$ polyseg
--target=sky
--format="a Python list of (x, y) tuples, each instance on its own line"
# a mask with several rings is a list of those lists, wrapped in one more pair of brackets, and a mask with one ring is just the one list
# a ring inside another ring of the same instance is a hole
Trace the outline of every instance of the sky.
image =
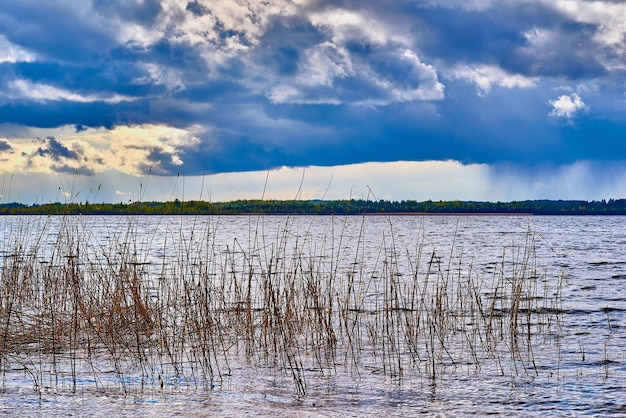
[(570, 199), (595, 200), (626, 197), (626, 2), (619, 0), (336, 0), (1, 0), (0, 17), (0, 202), (43, 203), (62, 201), (114, 202), (159, 200), (312, 199), (459, 200), (504, 201), (532, 199)]

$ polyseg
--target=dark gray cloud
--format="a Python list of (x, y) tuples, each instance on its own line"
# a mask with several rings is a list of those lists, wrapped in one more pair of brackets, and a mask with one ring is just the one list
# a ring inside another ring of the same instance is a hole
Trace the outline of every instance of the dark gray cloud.
[(44, 103), (39, 101), (29, 102), (25, 100), (21, 100), (12, 105), (0, 106), (0, 123), (10, 123), (38, 127), (53, 128), (64, 125), (70, 125), (111, 128), (117, 125), (136, 123), (143, 123), (149, 120), (150, 104), (147, 100), (142, 100), (111, 105), (102, 102), (88, 103), (77, 103), (69, 101), (59, 101)]
[(93, 169), (85, 165), (81, 165), (77, 167), (71, 166), (64, 164), (54, 164), (50, 167), (54, 172), (63, 174), (76, 175), (92, 176), (96, 173)]
[(151, 26), (156, 23), (162, 8), (161, 3), (157, 0), (144, 0), (139, 2), (123, 0), (91, 0), (91, 4), (96, 12), (109, 17), (129, 22), (134, 22), (144, 26)]
[(543, 33), (541, 29), (533, 29), (529, 34), (529, 39), (511, 55), (509, 64), (510, 68), (524, 74), (535, 76), (564, 77), (570, 79), (579, 79), (599, 77), (605, 74), (607, 70), (597, 54), (597, 48), (602, 48), (592, 39), (597, 34), (598, 26), (594, 25), (568, 21), (562, 21), (552, 28), (550, 34)]
[(0, 140), (0, 152), (4, 153), (9, 152), (13, 152), (13, 150), (10, 144), (6, 141)]
[(93, 15), (94, 10), (89, 6), (89, 2), (76, 3), (71, 1), (53, 0), (45, 2), (41, 2), (34, 0), (5, 0), (0, 11), (0, 25), (3, 29), (2, 33), (10, 42), (36, 54), (46, 61), (55, 62), (59, 61), (80, 63), (85, 64), (107, 54), (108, 50), (116, 46), (113, 34), (94, 24)]
[(509, 71), (527, 76), (562, 77), (574, 79), (601, 76), (606, 70), (601, 61), (603, 47), (594, 40), (599, 24), (575, 21), (554, 8), (550, 3), (535, 2), (531, 3), (522, 1), (510, 3), (479, 11), (466, 11), (462, 9), (425, 9), (415, 17), (422, 24), (416, 27), (416, 34), (422, 38), (419, 42), (421, 48), (430, 56), (445, 60), (449, 63), (459, 62), (496, 64)]
[(44, 140), (45, 144), (44, 147), (39, 147), (37, 150), (37, 155), (49, 158), (54, 161), (57, 162), (61, 161), (61, 159), (79, 160), (81, 157), (79, 153), (75, 151), (71, 150), (64, 146), (60, 143), (53, 137), (48, 137)]
[(152, 173), (159, 175), (176, 175), (181, 169), (180, 165), (175, 163), (175, 155), (160, 148), (156, 147), (151, 147), (147, 150), (148, 152), (146, 158), (146, 163), (140, 165), (141, 172), (146, 175)]

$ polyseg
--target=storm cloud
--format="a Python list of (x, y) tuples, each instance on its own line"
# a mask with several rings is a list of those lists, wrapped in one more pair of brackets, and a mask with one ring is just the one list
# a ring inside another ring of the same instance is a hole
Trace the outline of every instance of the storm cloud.
[(282, 167), (332, 166), (376, 162), (417, 161), (457, 161), (462, 164), (513, 165), (521, 170), (539, 165), (568, 167), (587, 160), (592, 168), (626, 161), (626, 94), (626, 3), (611, 1), (553, 0), (456, 0), (336, 1), (314, 0), (131, 0), (125, 1), (5, 0), (0, 8), (0, 148), (7, 173), (66, 173), (73, 170), (86, 176), (115, 172), (125, 175), (187, 176), (274, 169)]

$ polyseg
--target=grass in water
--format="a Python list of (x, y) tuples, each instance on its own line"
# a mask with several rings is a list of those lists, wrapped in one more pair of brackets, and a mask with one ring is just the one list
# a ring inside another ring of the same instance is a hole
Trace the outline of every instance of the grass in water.
[(321, 236), (312, 217), (308, 226), (294, 226), (293, 217), (285, 217), (282, 227), (268, 232), (264, 216), (249, 217), (247, 236), (225, 243), (216, 239), (222, 217), (179, 217), (180, 227), (163, 226), (164, 217), (115, 217), (115, 225), (94, 227), (94, 218), (73, 216), (11, 218), (3, 219), (5, 244), (0, 277), (0, 371), (4, 377), (19, 370), (29, 376), (36, 391), (52, 388), (71, 392), (89, 386), (104, 392), (140, 393), (175, 386), (212, 388), (241, 371), (240, 365), (266, 369), (291, 379), (296, 395), (306, 395), (311, 377), (347, 375), (357, 380), (364, 372), (397, 382), (420, 379), (432, 381), (452, 373), (494, 373), (513, 376), (538, 374), (534, 350), (559, 332), (560, 278), (537, 272), (535, 234), (529, 232), (523, 245), (504, 248), (489, 277), (477, 273), (472, 256), (457, 252), (453, 240), (449, 254), (439, 254), (416, 236), (416, 249), (397, 248), (392, 218), (380, 237), (365, 237), (366, 217), (333, 217)]

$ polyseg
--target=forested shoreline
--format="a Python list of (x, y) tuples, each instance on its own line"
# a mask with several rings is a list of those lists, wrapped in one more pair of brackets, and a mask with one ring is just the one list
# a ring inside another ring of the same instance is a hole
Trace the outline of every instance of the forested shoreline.
[(405, 200), (401, 201), (369, 200), (239, 200), (226, 202), (182, 201), (177, 199), (166, 202), (90, 203), (86, 202), (72, 203), (62, 202), (28, 205), (20, 203), (10, 203), (0, 204), (0, 215), (69, 215), (73, 214), (94, 215), (121, 215), (126, 214), (149, 215), (164, 215), (169, 214), (192, 215), (281, 214), (340, 215), (383, 214), (504, 214), (553, 215), (626, 215), (626, 199), (615, 199), (596, 201), (562, 200), (534, 200), (503, 202), (457, 201), (419, 201)]

